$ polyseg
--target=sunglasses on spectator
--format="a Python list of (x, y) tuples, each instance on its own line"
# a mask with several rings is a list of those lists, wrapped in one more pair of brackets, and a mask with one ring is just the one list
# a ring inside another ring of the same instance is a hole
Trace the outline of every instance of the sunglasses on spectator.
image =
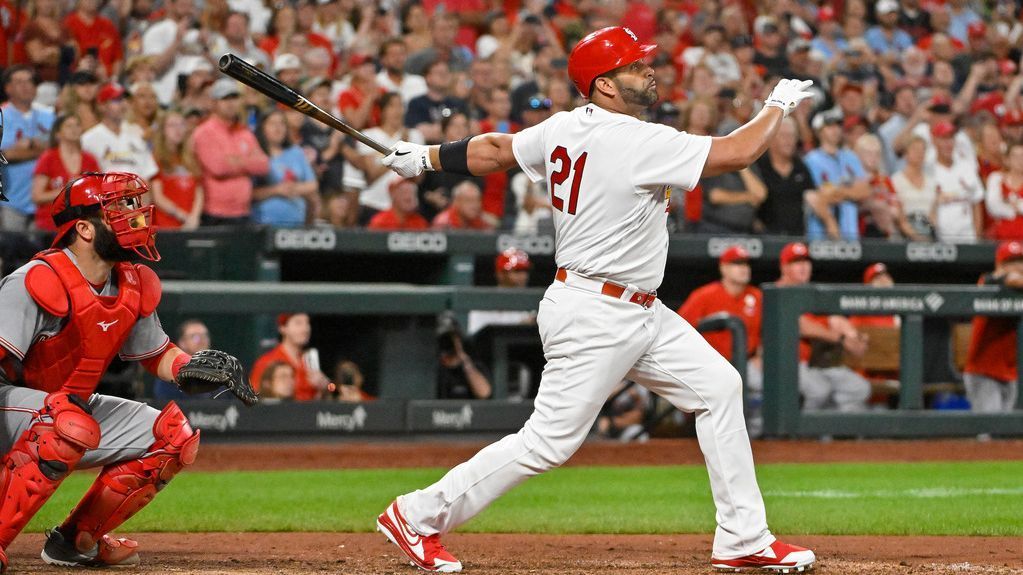
[(528, 104), (529, 108), (534, 110), (541, 109), (550, 109), (552, 106), (552, 101), (548, 98), (541, 99), (533, 97), (529, 99)]

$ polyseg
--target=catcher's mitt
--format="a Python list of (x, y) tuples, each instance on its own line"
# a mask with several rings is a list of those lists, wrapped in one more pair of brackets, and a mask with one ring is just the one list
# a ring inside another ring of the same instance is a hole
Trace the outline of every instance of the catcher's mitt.
[(242, 367), (236, 358), (222, 351), (210, 349), (199, 351), (192, 355), (190, 360), (180, 369), (174, 381), (183, 392), (191, 394), (209, 392), (217, 389), (222, 386), (239, 398), (245, 405), (250, 406), (258, 402), (258, 397), (244, 377)]

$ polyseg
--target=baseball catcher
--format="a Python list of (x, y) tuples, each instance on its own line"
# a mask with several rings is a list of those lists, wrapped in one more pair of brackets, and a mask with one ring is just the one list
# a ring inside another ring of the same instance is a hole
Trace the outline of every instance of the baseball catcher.
[(180, 471), (195, 460), (200, 436), (173, 401), (160, 410), (134, 401), (93, 393), (114, 355), (140, 362), (154, 376), (177, 383), (187, 394), (224, 388), (249, 406), (259, 400), (244, 379), (237, 359), (223, 352), (209, 349), (190, 356), (171, 343), (155, 312), (161, 297), (161, 282), (149, 267), (132, 261), (138, 258), (159, 261), (151, 219), (153, 207), (141, 201), (148, 188), (138, 176), (126, 173), (88, 173), (68, 184), (54, 200), (52, 213), (58, 232), (51, 248), (0, 281), (0, 394), (0, 571), (7, 570), (6, 548), (73, 469), (101, 467), (99, 476), (64, 522), (48, 531), (41, 558), (49, 564), (73, 567), (98, 567), (139, 563), (136, 541), (110, 536), (111, 531), (138, 512)]

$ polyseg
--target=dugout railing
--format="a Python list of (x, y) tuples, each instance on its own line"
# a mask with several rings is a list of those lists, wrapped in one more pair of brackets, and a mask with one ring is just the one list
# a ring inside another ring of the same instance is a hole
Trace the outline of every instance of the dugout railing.
[[(1017, 400), (1016, 410), (1008, 413), (982, 414), (967, 411), (925, 410), (923, 388), (924, 363), (948, 357), (925, 345), (924, 318), (951, 318), (968, 319), (978, 315), (1013, 317), (1023, 323), (1023, 293), (992, 286), (960, 286), (946, 285), (924, 286), (901, 285), (890, 288), (873, 288), (861, 286), (815, 285), (788, 287), (765, 285), (764, 290), (763, 340), (764, 358), (764, 434), (770, 436), (818, 437), (822, 436), (901, 437), (967, 436), (985, 433), (997, 435), (1023, 435), (1023, 397)], [(901, 317), (900, 327), (899, 396), (897, 409), (856, 413), (825, 411), (806, 413), (800, 407), (798, 352), (799, 342), (798, 318), (805, 313), (845, 315), (896, 315)], [(1017, 358), (1023, 358), (1023, 339), (1017, 339)]]

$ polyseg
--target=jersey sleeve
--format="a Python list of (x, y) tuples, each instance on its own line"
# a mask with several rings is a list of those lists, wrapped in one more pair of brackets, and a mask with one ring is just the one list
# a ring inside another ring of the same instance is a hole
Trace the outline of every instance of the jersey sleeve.
[(129, 361), (137, 361), (155, 356), (163, 352), (170, 342), (169, 337), (164, 331), (158, 317), (156, 312), (146, 317), (140, 317), (132, 329), (127, 339), (119, 351), (121, 359)]
[(0, 307), (3, 311), (0, 315), (0, 345), (19, 360), (23, 360), (35, 338), (43, 329), (47, 314), (41, 310), (28, 293), (24, 283), (26, 268), (23, 268), (0, 280)]
[(711, 136), (698, 136), (678, 131), (671, 127), (644, 123), (633, 132), (631, 140), (635, 145), (629, 145), (623, 152), (631, 156), (628, 160), (633, 167), (633, 183), (640, 188), (650, 188), (663, 185), (668, 185), (688, 191), (697, 186), (708, 157), (712, 140)]
[(530, 180), (535, 183), (545, 179), (546, 175), (546, 166), (545, 153), (543, 145), (543, 134), (545, 122), (525, 129), (513, 135), (512, 148), (516, 161)]

